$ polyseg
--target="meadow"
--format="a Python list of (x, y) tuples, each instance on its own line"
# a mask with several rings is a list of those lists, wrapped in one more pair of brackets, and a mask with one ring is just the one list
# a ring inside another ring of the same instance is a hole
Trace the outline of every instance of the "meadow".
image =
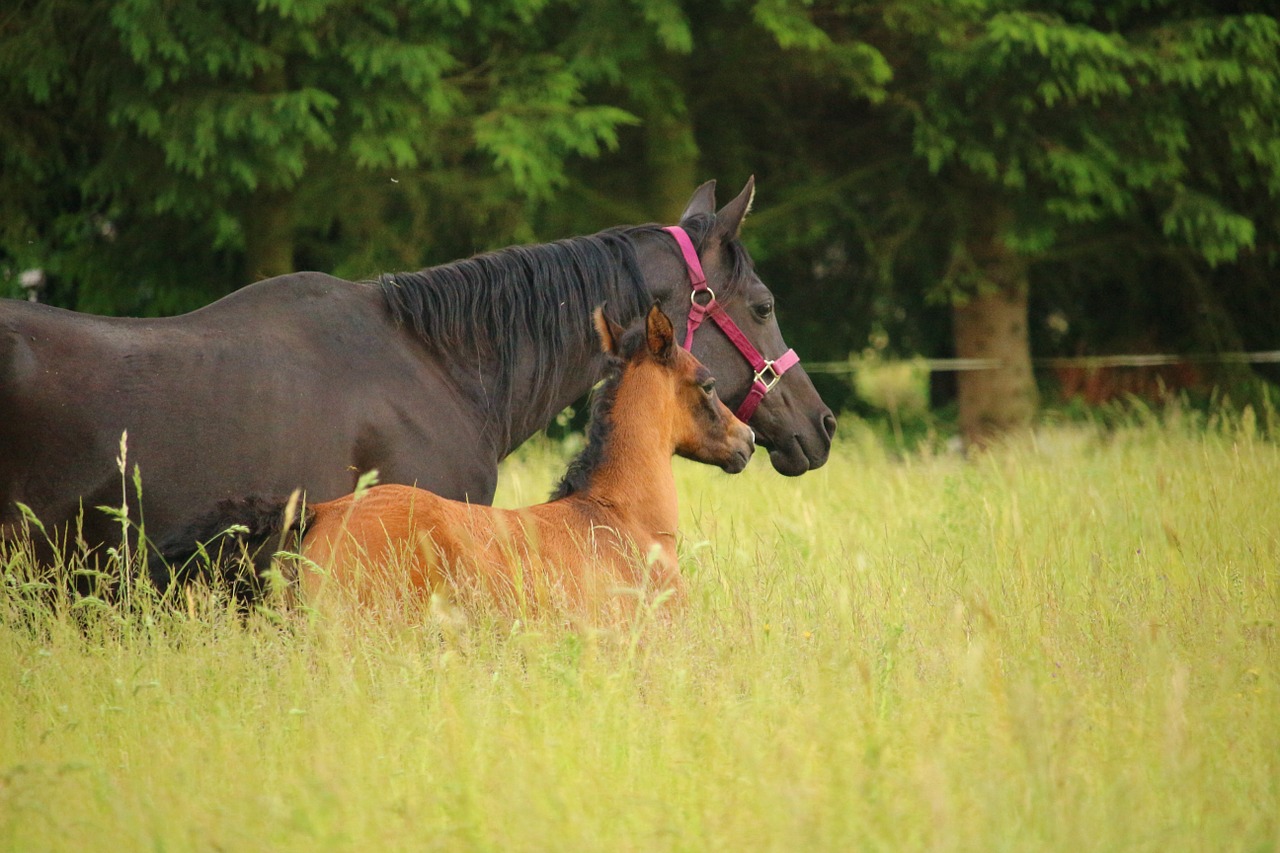
[[(846, 419), (829, 465), (795, 480), (775, 475), (762, 455), (740, 476), (679, 462), (686, 603), (677, 610), (656, 602), (626, 629), (596, 630), (547, 618), (515, 623), (482, 613), (465, 622), (428, 607), (406, 619), (339, 618), (274, 607), (242, 620), (215, 594), (200, 590), (177, 607), (85, 605), (49, 614), (22, 592), (20, 557), (9, 555), (0, 615), (0, 850), (624, 850), (1259, 851), (1280, 849), (1280, 449), (1246, 416), (1212, 422), (1176, 414), (1108, 426), (1058, 425), (969, 461), (942, 452), (889, 453), (870, 431)], [(532, 444), (505, 465), (499, 504), (541, 501), (564, 463), (561, 446)]]

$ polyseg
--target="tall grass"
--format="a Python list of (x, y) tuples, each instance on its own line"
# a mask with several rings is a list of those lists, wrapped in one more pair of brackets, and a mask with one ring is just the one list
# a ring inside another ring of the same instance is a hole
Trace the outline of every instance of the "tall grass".
[[(0, 849), (34, 849), (1067, 850), (1275, 850), (1280, 840), (1280, 450), (1240, 423), (1207, 429), (1148, 424), (1108, 431), (1062, 427), (967, 463), (951, 456), (891, 457), (849, 422), (829, 466), (793, 481), (776, 476), (761, 458), (737, 478), (682, 462), (683, 561), (691, 592), (683, 609), (615, 632), (568, 628), (552, 620), (512, 624), (495, 619), (343, 620), (296, 611), (238, 617), (213, 593), (193, 593), (176, 608), (101, 607), (92, 614), (37, 612), (10, 582), (0, 602)], [(529, 448), (506, 466), (500, 502), (509, 506), (543, 499), (563, 459), (546, 445)]]

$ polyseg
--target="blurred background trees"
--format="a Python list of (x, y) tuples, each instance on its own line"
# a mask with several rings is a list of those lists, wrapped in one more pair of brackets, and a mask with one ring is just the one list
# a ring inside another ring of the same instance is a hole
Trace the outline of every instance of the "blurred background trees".
[[(36, 267), (49, 277), (46, 301), (83, 310), (150, 315), (187, 310), (261, 277), (303, 267), (355, 278), (438, 263), (514, 242), (552, 239), (617, 224), (674, 219), (696, 183), (714, 177), (733, 190), (755, 173), (761, 192), (746, 238), (780, 303), (788, 338), (809, 359), (840, 360), (869, 346), (884, 355), (996, 359), (999, 369), (956, 373), (959, 428), (971, 442), (1031, 423), (1047, 373), (1032, 371), (1032, 356), (1128, 351), (1219, 352), (1278, 347), (1280, 257), (1280, 18), (1263, 2), (947, 0), (660, 0), (436, 2), (297, 0), (117, 0), (20, 0), (0, 16), (0, 257), (6, 295), (19, 295), (18, 275)], [(1245, 382), (1253, 375), (1238, 367), (1216, 379)], [(836, 404), (849, 385), (823, 388)]]
[(4, 168), (0, 238), (11, 265), (40, 265), (65, 287), (53, 299), (85, 310), (165, 313), (195, 307), (239, 285), (307, 265), (356, 276), (450, 259), (480, 246), (536, 238), (528, 213), (565, 185), (569, 157), (592, 157), (616, 143), (616, 128), (634, 119), (615, 106), (587, 103), (581, 88), (604, 71), (580, 38), (562, 50), (563, 25), (575, 26), (569, 6), (526, 0), (482, 4), (307, 0), (205, 2), (34, 0), (0, 16)]

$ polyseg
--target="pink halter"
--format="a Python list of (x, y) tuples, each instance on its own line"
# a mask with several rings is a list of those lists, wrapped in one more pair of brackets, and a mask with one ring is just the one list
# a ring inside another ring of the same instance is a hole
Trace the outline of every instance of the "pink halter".
[[(787, 370), (799, 363), (799, 358), (793, 349), (788, 349), (784, 354), (773, 360), (765, 359), (718, 303), (714, 293), (708, 286), (702, 266), (687, 232), (681, 226), (668, 226), (663, 229), (672, 235), (680, 248), (688, 270), (692, 288), (684, 349), (691, 349), (694, 334), (705, 318), (710, 317), (721, 329), (748, 362), (754, 372), (752, 387), (735, 414), (743, 422), (748, 422), (765, 396), (778, 382)], [(698, 300), (700, 293), (709, 297), (702, 304)]]

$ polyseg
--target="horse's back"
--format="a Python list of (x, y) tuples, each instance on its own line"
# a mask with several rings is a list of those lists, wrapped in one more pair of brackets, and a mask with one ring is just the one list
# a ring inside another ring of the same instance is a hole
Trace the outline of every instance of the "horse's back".
[[(419, 394), (440, 399), (430, 383), (438, 379), (420, 347), (391, 323), (378, 289), (316, 273), (301, 273), (253, 284), (195, 312), (166, 319), (107, 318), (12, 300), (0, 301), (0, 506), (0, 535), (10, 535), (20, 521), (15, 502), (27, 504), (47, 523), (65, 525), (84, 507), (119, 503), (121, 476), (116, 464), (122, 434), (128, 431), (128, 465), (140, 465), (148, 531), (157, 535), (226, 498), (249, 494), (286, 494), (298, 486), (322, 498), (346, 493), (363, 470), (378, 467), (386, 479), (428, 480), (430, 451), (422, 439), (433, 422), (447, 423), (448, 411), (436, 417), (416, 404)], [(91, 542), (113, 538), (105, 516), (89, 511), (86, 537)]]
[(279, 339), (279, 326), (315, 335), (342, 333), (331, 328), (338, 317), (366, 323), (385, 323), (385, 309), (375, 303), (371, 288), (318, 273), (297, 273), (249, 285), (195, 311), (171, 317), (147, 318), (99, 316), (26, 301), (0, 299), (0, 393), (12, 399), (23, 393), (33, 393), (36, 385), (68, 378), (88, 393), (95, 388), (120, 393), (130, 390), (121, 384), (130, 379), (141, 382), (138, 374), (145, 368), (158, 383), (175, 374), (190, 381), (183, 368), (206, 359), (208, 353), (248, 347), (251, 352)]
[(527, 563), (538, 538), (520, 512), (449, 500), (415, 487), (389, 484), (310, 507), (314, 514), (304, 537), (303, 556), (324, 572), (304, 579), (304, 588), (311, 597), (332, 581), (366, 599), (388, 591), (396, 595), (422, 596), (446, 586), (476, 588), (491, 594), (508, 586), (514, 562)]

